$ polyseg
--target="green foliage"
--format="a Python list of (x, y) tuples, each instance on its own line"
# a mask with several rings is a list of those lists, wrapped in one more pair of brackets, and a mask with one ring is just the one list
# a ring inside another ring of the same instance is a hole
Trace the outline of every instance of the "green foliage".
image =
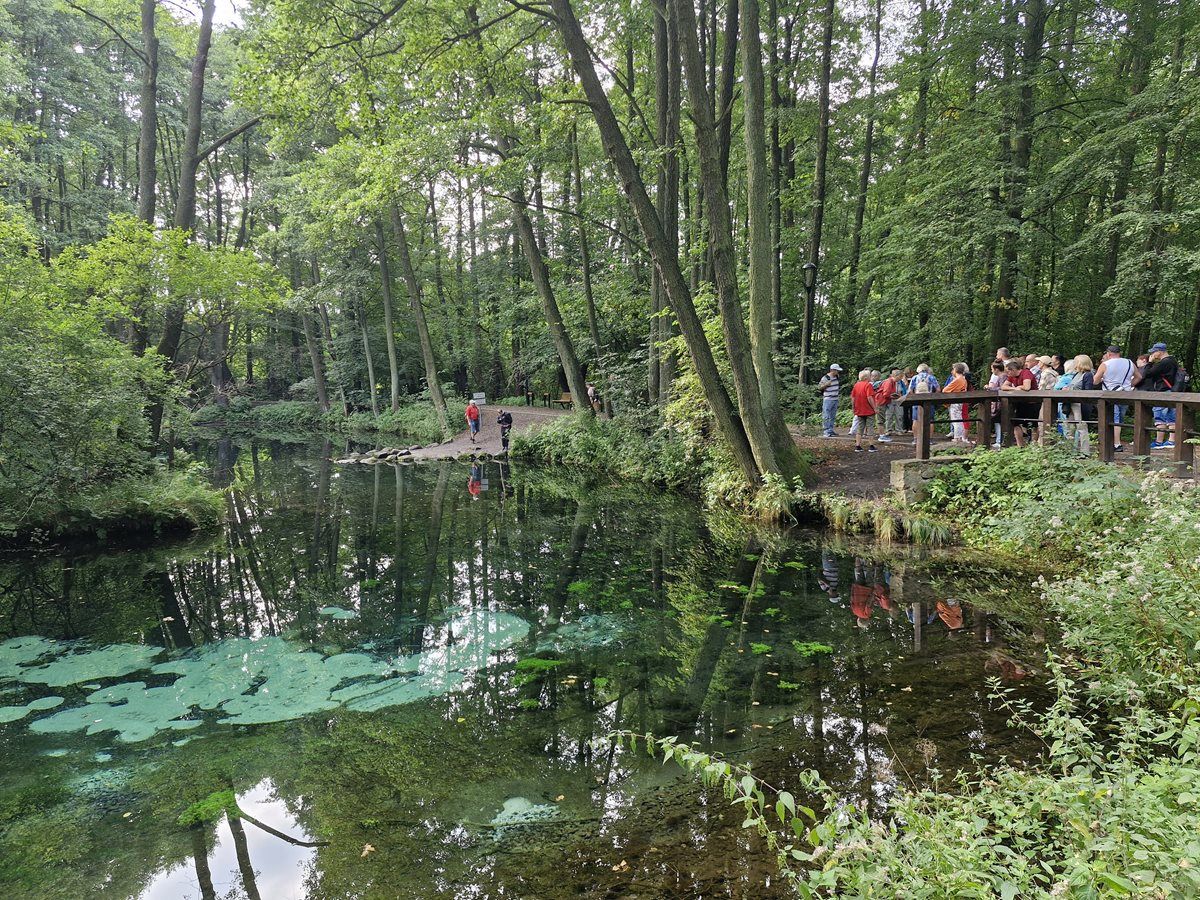
[(819, 655), (829, 654), (833, 651), (832, 647), (826, 644), (818, 642), (792, 640), (792, 646), (796, 653), (803, 658), (807, 658)]
[(191, 804), (179, 816), (176, 823), (182, 826), (205, 825), (214, 822), (226, 815), (233, 816), (238, 814), (236, 795), (232, 789), (217, 790), (204, 798)]
[(765, 655), (771, 652), (773, 648), (770, 644), (755, 642), (750, 643), (751, 650), (753, 655)]
[(0, 535), (60, 534), (121, 528), (128, 524), (155, 527), (170, 523), (209, 524), (219, 516), (215, 498), (188, 475), (161, 472), (151, 456), (145, 411), (150, 402), (169, 400), (167, 374), (152, 353), (140, 358), (106, 332), (104, 306), (81, 306), (69, 299), (61, 281), (37, 261), (29, 224), (0, 205), (0, 529)]
[(681, 442), (663, 428), (647, 433), (621, 418), (605, 420), (583, 412), (556, 419), (529, 433), (514, 436), (511, 448), (512, 457), (538, 463), (562, 466), (585, 477), (619, 483), (633, 481), (675, 487), (696, 483), (697, 474), (694, 462)]
[(1092, 529), (1101, 530), (1116, 521), (1143, 514), (1135, 499), (1138, 484), (1126, 471), (1088, 458), (1080, 458), (1063, 444), (1045, 447), (1009, 448), (995, 452), (971, 454), (964, 462), (940, 467), (928, 486), (927, 496), (919, 508), (955, 525), (956, 529), (967, 535), (987, 534), (992, 545), (998, 543), (1019, 551), (1035, 545), (1063, 552), (1075, 552), (1075, 544)]
[[(245, 397), (232, 399), (227, 406), (205, 405), (191, 412), (191, 420), (198, 425), (215, 425), (265, 434), (310, 434), (324, 432), (341, 432), (353, 435), (387, 435), (422, 444), (436, 443), (443, 438), (436, 411), (429, 401), (415, 401), (404, 404), (394, 411), (388, 410), (375, 417), (368, 413), (360, 412), (345, 416), (336, 411), (323, 413), (315, 402), (297, 400), (256, 403)], [(465, 404), (451, 399), (448, 403), (448, 415), (461, 419)]]

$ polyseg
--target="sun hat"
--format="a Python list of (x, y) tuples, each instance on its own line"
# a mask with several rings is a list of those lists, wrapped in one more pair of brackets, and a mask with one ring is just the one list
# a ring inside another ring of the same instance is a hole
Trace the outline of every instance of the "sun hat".
[(829, 366), (831, 371), (836, 371), (840, 372), (844, 370), (839, 364), (834, 363)]

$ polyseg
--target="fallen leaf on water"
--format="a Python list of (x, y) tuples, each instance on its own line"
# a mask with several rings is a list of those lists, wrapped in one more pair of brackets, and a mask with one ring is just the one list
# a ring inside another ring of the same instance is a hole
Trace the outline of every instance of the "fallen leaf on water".
[(565, 799), (565, 795), (560, 794), (555, 798), (555, 802), (560, 802), (564, 800)]
[(126, 812), (123, 814), (123, 818), (128, 818), (132, 816), (132, 812)]
[(371, 853), (376, 851), (372, 844), (368, 843), (364, 845), (364, 846), (360, 855), (362, 859), (366, 857)]
[(465, 717), (458, 717), (456, 721), (458, 722), (456, 723), (463, 723), (466, 721)]
[(611, 867), (614, 872), (622, 872), (627, 871), (629, 867), (627, 861), (623, 860), (618, 864)]
[(912, 692), (913, 688), (911, 686), (907, 686), (900, 689), (904, 692)]

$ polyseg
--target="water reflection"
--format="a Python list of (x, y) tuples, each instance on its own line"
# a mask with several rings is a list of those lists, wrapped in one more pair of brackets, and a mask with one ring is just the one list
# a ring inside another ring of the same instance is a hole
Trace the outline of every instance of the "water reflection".
[(319, 842), (313, 841), (276, 793), (275, 785), (267, 778), (236, 798), (240, 815), (224, 815), (215, 826), (196, 825), (190, 828), (193, 850), (191, 860), (177, 863), (152, 876), (151, 881), (139, 895), (139, 900), (214, 900), (218, 897), (244, 896), (250, 900), (275, 898), (297, 900), (310, 896), (305, 884), (307, 870), (314, 860)]
[[(679, 734), (750, 761), (774, 782), (810, 766), (878, 813), (900, 780), (921, 784), (977, 755), (1021, 757), (1033, 750), (987, 699), (992, 675), (1030, 686), (1041, 634), (993, 594), (994, 577), (953, 568), (944, 560), (831, 543), (816, 535), (761, 535), (705, 519), (689, 500), (616, 489), (596, 491), (496, 465), (334, 467), (329, 446), (296, 452), (278, 445), (227, 442), (209, 454), (218, 479), (228, 484), (226, 527), (220, 534), (186, 544), (93, 557), (49, 556), (0, 566), (0, 639), (32, 635), (0, 649), (0, 777), (0, 884), (6, 897), (108, 896), (417, 897), (623, 895), (635, 884), (644, 896), (766, 896), (770, 861), (725, 803), (679, 775), (603, 739), (615, 729)], [(124, 743), (84, 714), (128, 715), (149, 699), (172, 702), (172, 724)], [(230, 789), (249, 816), (306, 847), (221, 812), (200, 829), (182, 823), (188, 809)], [(48, 680), (28, 677), (53, 661), (46, 644), (73, 656), (73, 674)], [(49, 730), (42, 724), (68, 712), (85, 728)], [(538, 816), (513, 827), (504, 811)]]

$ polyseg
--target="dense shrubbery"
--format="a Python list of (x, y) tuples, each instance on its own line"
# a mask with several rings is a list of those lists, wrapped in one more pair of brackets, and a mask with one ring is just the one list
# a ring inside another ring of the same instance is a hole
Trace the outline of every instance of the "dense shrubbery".
[(791, 795), (765, 786), (744, 769), (667, 740), (656, 749), (725, 788), (777, 850), (786, 875), (800, 896), (1040, 898), (1145, 896), (1166, 898), (1200, 896), (1200, 682), (1200, 618), (1192, 607), (1200, 585), (1200, 525), (1195, 514), (1200, 495), (1194, 485), (1070, 461), (1049, 450), (988, 454), (941, 477), (939, 504), (970, 525), (966, 537), (977, 545), (1048, 541), (1074, 554), (1072, 572), (1041, 583), (1044, 601), (1056, 614), (1062, 627), (1062, 645), (1048, 659), (1055, 699), (1048, 710), (1034, 710), (999, 693), (1019, 724), (1033, 730), (1046, 746), (1043, 760), (1029, 768), (1001, 764), (925, 790), (899, 790), (885, 821), (873, 821), (823, 787), (810, 772), (798, 776), (798, 784), (825, 802), (824, 810), (805, 809)]
[(554, 420), (530, 433), (513, 437), (512, 456), (535, 462), (559, 465), (584, 475), (618, 482), (639, 481), (674, 487), (696, 482), (699, 474), (695, 462), (682, 442), (664, 429), (646, 431), (630, 421), (620, 418), (605, 420), (583, 412)]
[(140, 358), (107, 333), (101, 313), (77, 301), (34, 256), (32, 235), (22, 221), (6, 216), (0, 207), (0, 536), (29, 537), (36, 533), (61, 534), (125, 526), (148, 527), (171, 523), (211, 521), (211, 493), (183, 475), (171, 476), (160, 470), (151, 457), (145, 406), (167, 395), (167, 374), (152, 353)]

